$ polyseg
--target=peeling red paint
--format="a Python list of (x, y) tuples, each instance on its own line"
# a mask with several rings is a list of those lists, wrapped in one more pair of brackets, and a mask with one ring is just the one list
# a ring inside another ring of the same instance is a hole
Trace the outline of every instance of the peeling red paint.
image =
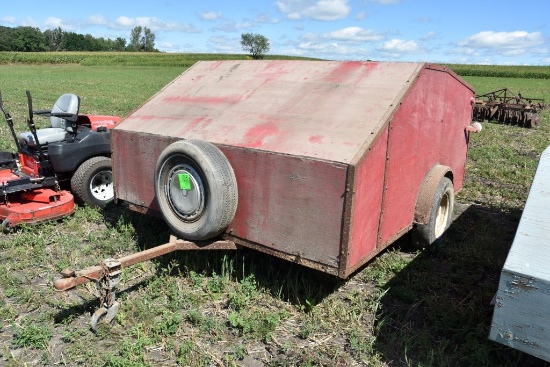
[(310, 142), (316, 144), (321, 144), (323, 141), (324, 137), (320, 135), (313, 135), (315, 136), (311, 136), (309, 139)]
[(251, 148), (259, 148), (263, 146), (266, 138), (281, 135), (282, 131), (280, 131), (272, 122), (268, 122), (263, 124), (257, 125), (248, 130), (248, 131), (244, 137), (244, 141), (247, 146)]
[(182, 136), (186, 134), (187, 132), (199, 129), (204, 128), (209, 125), (212, 120), (211, 119), (204, 116), (199, 117), (195, 118), (188, 124), (186, 124), (184, 128), (178, 132), (178, 136)]
[(352, 61), (348, 62), (345, 62), (341, 64), (331, 72), (325, 80), (329, 82), (336, 83), (341, 83), (347, 80), (351, 75), (359, 70), (361, 70), (360, 76), (363, 77), (378, 66), (378, 63), (367, 63), (356, 61)]
[(197, 96), (199, 97), (183, 96), (179, 96), (175, 97), (166, 97), (163, 101), (168, 103), (179, 102), (188, 103), (195, 104), (193, 103), (206, 104), (236, 104), (241, 100), (241, 96), (234, 96), (214, 97), (208, 96), (210, 97), (203, 97)]

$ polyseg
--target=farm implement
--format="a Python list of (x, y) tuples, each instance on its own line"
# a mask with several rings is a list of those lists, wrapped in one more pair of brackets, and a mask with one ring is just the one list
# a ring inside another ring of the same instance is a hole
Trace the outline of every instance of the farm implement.
[(510, 124), (530, 128), (538, 125), (540, 121), (539, 113), (547, 107), (543, 99), (523, 97), (520, 92), (516, 95), (511, 92), (508, 87), (481, 95), (476, 95), (474, 107), (474, 120), (479, 121), (497, 121), (501, 123)]
[[(79, 115), (80, 98), (73, 94), (63, 94), (56, 102), (51, 110), (43, 110), (33, 111), (31, 94), (27, 90), (28, 112), (29, 116), (27, 122), (29, 131), (17, 134), (10, 113), (5, 109), (0, 93), (0, 108), (5, 118), (17, 149), (16, 153), (0, 152), (0, 217), (3, 232), (7, 233), (15, 226), (21, 223), (35, 223), (62, 218), (74, 212), (74, 198), (85, 204), (104, 206), (114, 197), (110, 155), (110, 128), (120, 121), (120, 117), (91, 115)], [(37, 129), (34, 120), (34, 115), (44, 116), (50, 118), (50, 127)], [(70, 181), (72, 192), (60, 188), (63, 181)]]

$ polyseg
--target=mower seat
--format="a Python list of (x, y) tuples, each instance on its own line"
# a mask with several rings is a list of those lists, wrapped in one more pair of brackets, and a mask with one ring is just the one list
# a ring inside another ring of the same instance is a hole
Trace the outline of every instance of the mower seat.
[[(51, 126), (48, 128), (37, 129), (36, 134), (40, 145), (62, 141), (67, 137), (67, 133), (73, 132), (72, 122), (77, 122), (80, 103), (80, 98), (74, 94), (63, 94), (55, 103), (51, 110), (34, 111), (35, 114), (43, 116), (49, 116)], [(26, 143), (29, 146), (36, 146), (32, 132), (28, 131), (20, 134), (19, 136), (19, 140)], [(55, 114), (63, 114), (63, 117), (57, 116)]]

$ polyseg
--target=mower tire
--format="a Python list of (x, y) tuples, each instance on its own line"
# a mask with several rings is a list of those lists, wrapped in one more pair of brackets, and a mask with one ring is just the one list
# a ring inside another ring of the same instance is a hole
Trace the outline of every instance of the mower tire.
[(238, 194), (236, 178), (233, 170), (227, 158), (218, 148), (209, 142), (198, 140), (181, 140), (171, 144), (161, 153), (157, 161), (155, 172), (154, 185), (156, 197), (163, 217), (171, 229), (179, 236), (184, 239), (193, 241), (206, 240), (213, 238), (224, 232), (234, 217), (237, 208)]
[(81, 203), (102, 208), (114, 199), (114, 190), (111, 158), (102, 156), (97, 156), (84, 161), (76, 170), (71, 180), (71, 189), (77, 201)]

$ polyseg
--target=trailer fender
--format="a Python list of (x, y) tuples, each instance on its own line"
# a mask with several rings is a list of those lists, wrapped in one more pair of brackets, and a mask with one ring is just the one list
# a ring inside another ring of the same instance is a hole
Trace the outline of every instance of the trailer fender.
[(171, 229), (178, 235), (187, 240), (208, 240), (222, 233), (233, 219), (236, 212), (238, 197), (236, 177), (230, 164), (225, 155), (214, 145), (208, 142), (200, 140), (180, 140), (169, 145), (160, 155), (157, 161), (155, 173), (155, 194), (163, 217)]
[(453, 176), (452, 169), (447, 166), (436, 164), (429, 170), (424, 179), (420, 188), (415, 207), (414, 222), (416, 224), (427, 224), (430, 219), (430, 215), (432, 207), (432, 202), (441, 181), (443, 177), (446, 177), (453, 181)]
[(454, 192), (452, 172), (449, 167), (440, 165), (435, 165), (427, 174), (420, 189), (415, 210), (415, 216), (411, 233), (413, 245), (419, 248), (424, 248), (442, 240), (445, 232), (449, 226), (452, 220), (452, 214), (454, 206)]

